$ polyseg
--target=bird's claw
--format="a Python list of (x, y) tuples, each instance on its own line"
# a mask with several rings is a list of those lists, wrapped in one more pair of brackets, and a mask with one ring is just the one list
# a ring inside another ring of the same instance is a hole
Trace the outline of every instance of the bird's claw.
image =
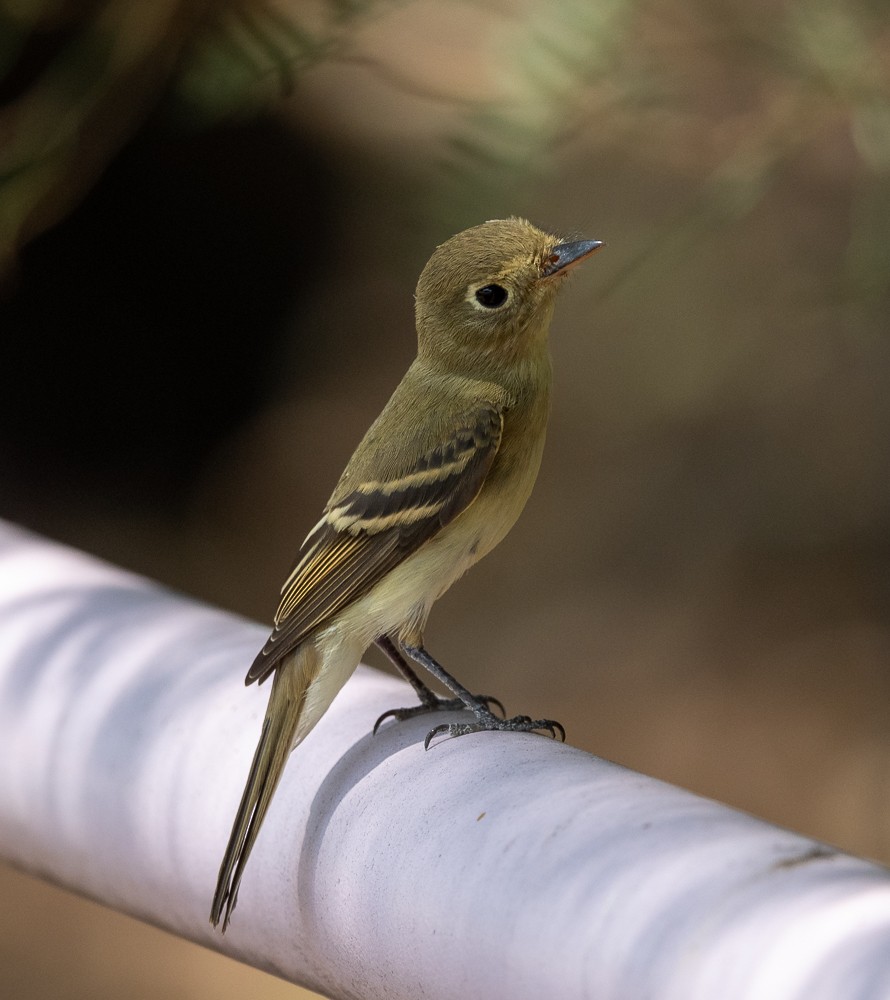
[(424, 741), (424, 749), (428, 750), (431, 742), (436, 736), (446, 732), (450, 736), (458, 736), (468, 734), (472, 732), (479, 731), (479, 725), (467, 723), (465, 724), (442, 724), (437, 726), (428, 733)]
[[(375, 735), (383, 722), (390, 718), (401, 721), (432, 712), (445, 711), (461, 711), (470, 708), (461, 698), (443, 699), (437, 697), (434, 701), (424, 702), (415, 706), (388, 710), (378, 717), (371, 732)], [(491, 712), (491, 706), (496, 706), (500, 711), (502, 716), (506, 716), (506, 711), (500, 700), (492, 696), (481, 696), (476, 696), (476, 700), (481, 708), (488, 714), (496, 718)]]
[(431, 741), (440, 735), (446, 734), (450, 737), (456, 737), (475, 732), (486, 731), (532, 732), (543, 731), (548, 733), (553, 738), (565, 742), (566, 733), (564, 727), (556, 720), (533, 720), (528, 716), (518, 716), (508, 719), (500, 719), (488, 712), (487, 715), (477, 716), (477, 721), (473, 723), (455, 723), (438, 725), (427, 734), (424, 743), (424, 750), (429, 749)]

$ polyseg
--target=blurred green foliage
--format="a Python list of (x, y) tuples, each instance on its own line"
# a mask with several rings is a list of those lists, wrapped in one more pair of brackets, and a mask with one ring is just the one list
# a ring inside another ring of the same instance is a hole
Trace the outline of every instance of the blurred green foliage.
[[(658, 254), (664, 240), (684, 242), (702, 229), (741, 217), (759, 204), (777, 168), (827, 129), (847, 129), (859, 176), (850, 216), (847, 292), (874, 297), (887, 293), (890, 264), (886, 238), (890, 176), (890, 13), (884, 4), (849, 0), (803, 0), (787, 5), (730, 0), (710, 4), (699, 0), (556, 0), (547, 6), (515, 4), (505, 9), (505, 28), (484, 42), (494, 91), (486, 86), (470, 107), (456, 108), (450, 132), (442, 136), (443, 205), (456, 220), (509, 209), (519, 195), (547, 177), (556, 154), (580, 132), (599, 136), (604, 145), (634, 142), (650, 161), (684, 167), (702, 175), (700, 204), (661, 232), (645, 253)], [(304, 73), (321, 62), (348, 55), (369, 19), (386, 19), (398, 5), (391, 0), (321, 0), (314, 4), (211, 0), (109, 0), (87, 3), (5, 0), (0, 5), (0, 258), (9, 262), (22, 243), (64, 215), (163, 95), (173, 92), (177, 120), (198, 127), (267, 109), (293, 92)]]
[(0, 38), (4, 39), (0, 67), (0, 275), (13, 265), (16, 253), (25, 242), (59, 220), (87, 192), (108, 162), (151, 110), (158, 92), (167, 84), (183, 46), (187, 44), (209, 9), (213, 0), (156, 0), (152, 3), (122, 2), (51, 3), (38, 0), (5, 0), (0, 5)]
[(729, 224), (755, 210), (769, 190), (775, 173), (823, 134), (839, 127), (848, 131), (856, 158), (853, 173), (859, 176), (851, 209), (846, 293), (879, 297), (890, 291), (890, 62), (890, 8), (847, 0), (803, 0), (790, 5), (751, 4), (738, 0), (709, 3), (692, 0), (665, 3), (619, 0), (591, 4), (578, 0), (561, 0), (559, 4), (533, 7), (498, 48), (497, 69), (507, 96), (468, 112), (450, 139), (446, 168), (462, 198), (473, 192), (467, 217), (506, 210), (522, 190), (544, 183), (561, 148), (580, 132), (598, 136), (603, 147), (630, 146), (648, 161), (700, 178), (700, 197), (658, 233), (624, 272), (698, 238), (702, 231)]

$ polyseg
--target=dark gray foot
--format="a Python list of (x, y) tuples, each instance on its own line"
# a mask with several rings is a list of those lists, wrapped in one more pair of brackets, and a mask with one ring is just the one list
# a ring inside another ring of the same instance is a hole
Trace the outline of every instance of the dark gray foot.
[(476, 732), (485, 731), (533, 732), (541, 731), (549, 733), (553, 739), (559, 738), (563, 743), (565, 739), (565, 730), (561, 724), (553, 720), (533, 720), (527, 716), (519, 716), (508, 719), (499, 718), (488, 712), (474, 712), (477, 720), (473, 723), (463, 723), (443, 724), (436, 727), (429, 732), (424, 742), (424, 748), (428, 749), (432, 740), (440, 735), (456, 737)]
[[(383, 713), (374, 724), (373, 733), (376, 734), (380, 726), (385, 720), (392, 718), (398, 721), (402, 721), (429, 713), (443, 711), (457, 711), (466, 710), (468, 705), (460, 698), (443, 699), (430, 692), (432, 698), (416, 706), (389, 710)], [(476, 696), (475, 700), (497, 721), (501, 721), (490, 712), (491, 706), (496, 706), (502, 714), (506, 715), (504, 707), (498, 699), (491, 696)]]
[[(519, 716), (509, 719), (499, 718), (491, 712), (490, 705), (496, 705), (505, 716), (503, 705), (496, 698), (473, 695), (454, 678), (421, 646), (411, 646), (394, 639), (387, 634), (377, 638), (377, 643), (414, 687), (422, 704), (411, 708), (391, 710), (383, 714), (375, 723), (374, 733), (385, 719), (391, 717), (401, 720), (434, 711), (467, 709), (475, 715), (475, 723), (442, 724), (436, 727), (425, 737), (424, 748), (428, 749), (431, 741), (439, 735), (458, 736), (480, 731), (547, 732), (555, 739), (565, 740), (565, 730), (561, 724), (552, 720), (533, 720), (528, 716)], [(425, 668), (456, 696), (452, 699), (442, 699), (435, 695), (417, 676), (408, 663), (406, 657)]]

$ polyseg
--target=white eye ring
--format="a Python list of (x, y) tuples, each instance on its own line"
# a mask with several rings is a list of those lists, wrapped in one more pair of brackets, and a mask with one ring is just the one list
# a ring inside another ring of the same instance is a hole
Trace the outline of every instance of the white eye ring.
[(495, 283), (490, 283), (471, 290), (471, 301), (476, 308), (480, 308), (486, 311), (491, 311), (500, 308), (509, 301), (509, 290), (503, 286)]

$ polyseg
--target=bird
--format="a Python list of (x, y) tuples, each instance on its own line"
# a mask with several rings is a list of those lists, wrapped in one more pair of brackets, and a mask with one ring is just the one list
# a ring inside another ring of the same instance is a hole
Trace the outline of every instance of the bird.
[[(551, 372), (548, 335), (557, 292), (570, 272), (604, 245), (599, 241), (562, 238), (540, 230), (523, 218), (488, 221), (458, 233), (437, 247), (420, 275), (415, 294), (417, 356), (350, 458), (317, 524), (310, 530), (282, 590), (272, 632), (248, 671), (245, 684), (272, 679), (271, 693), (248, 778), (219, 871), (209, 919), (225, 933), (231, 919), (245, 867), (289, 756), (318, 722), (369, 646), (377, 643), (412, 686), (420, 704), (383, 713), (375, 725), (434, 711), (468, 709), (473, 720), (434, 726), (424, 741), (487, 730), (542, 732), (565, 739), (564, 727), (552, 720), (507, 715), (497, 698), (472, 695), (424, 647), (423, 630), (433, 603), (474, 564), (498, 544), (517, 520), (532, 490), (541, 460), (550, 406)], [(418, 675), (418, 666), (440, 682), (453, 697), (438, 697)]]

